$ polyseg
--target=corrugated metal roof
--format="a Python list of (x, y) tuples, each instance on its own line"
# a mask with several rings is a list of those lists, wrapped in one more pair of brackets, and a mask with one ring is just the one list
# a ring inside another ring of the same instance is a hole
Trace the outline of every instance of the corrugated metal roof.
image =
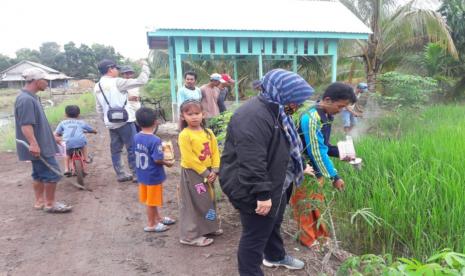
[(46, 78), (47, 80), (68, 79), (72, 79), (72, 78), (54, 69), (38, 63), (24, 60), (8, 68), (0, 73), (0, 81), (20, 81), (24, 80), (21, 74), (26, 69), (36, 67), (41, 69), (45, 71), (47, 76)]
[(309, 32), (349, 33), (366, 34), (371, 33), (370, 29), (349, 10), (339, 2), (319, 1), (299, 1), (295, 0), (281, 1), (252, 1), (237, 0), (227, 4), (216, 1), (214, 5), (206, 6), (195, 1), (186, 1), (181, 5), (175, 1), (170, 9), (169, 3), (162, 8), (172, 12), (154, 12), (154, 31), (166, 29), (177, 30), (192, 30), (255, 31), (276, 31)]
[[(6, 75), (0, 75), (0, 81), (22, 81), (25, 79), (20, 75), (16, 75), (18, 74), (13, 75), (9, 74), (4, 74)], [(46, 80), (57, 80), (70, 79), (74, 79), (71, 77), (64, 75), (66, 74), (59, 73), (61, 74), (46, 74)]]
[(43, 70), (48, 73), (53, 73), (57, 74), (61, 72), (54, 69), (44, 65), (34, 62), (28, 60), (24, 60), (0, 72), (0, 74), (6, 73), (17, 74), (21, 74), (24, 70), (28, 68), (37, 67)]

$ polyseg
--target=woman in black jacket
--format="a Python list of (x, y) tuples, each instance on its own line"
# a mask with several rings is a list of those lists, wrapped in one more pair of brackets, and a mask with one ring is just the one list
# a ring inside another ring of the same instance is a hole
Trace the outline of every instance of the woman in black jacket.
[(220, 177), (220, 185), (231, 202), (240, 212), (243, 229), (238, 251), (238, 262), (240, 275), (264, 275), (259, 266), (262, 262), (266, 266), (284, 266), (290, 269), (300, 269), (304, 268), (304, 263), (286, 254), (280, 232), (280, 228), (289, 193), (293, 182), (299, 186), (303, 179), (304, 164), (301, 157), (302, 145), (299, 136), (290, 116), (301, 104), (311, 96), (313, 90), (307, 82), (295, 73), (280, 69), (276, 69), (269, 72), (264, 76), (262, 84), (262, 93), (257, 97), (250, 100), (237, 109), (232, 117), (228, 127), (224, 150), (221, 160)]

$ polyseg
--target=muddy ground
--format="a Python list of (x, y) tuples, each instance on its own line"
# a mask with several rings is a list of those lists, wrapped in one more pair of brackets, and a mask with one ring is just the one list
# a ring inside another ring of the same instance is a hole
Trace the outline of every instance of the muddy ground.
[[(93, 118), (88, 118), (88, 122), (98, 126), (99, 134), (90, 136), (90, 150), (94, 155), (94, 163), (90, 166), (86, 184), (93, 192), (81, 191), (68, 184), (66, 179), (60, 183), (57, 192), (57, 199), (76, 206), (71, 214), (48, 214), (33, 209), (33, 192), (30, 182), (31, 165), (27, 163), (18, 161), (14, 153), (0, 153), (0, 193), (2, 197), (0, 204), (0, 276), (13, 275), (206, 275), (237, 275), (236, 251), (241, 229), (237, 214), (225, 198), (219, 201), (219, 212), (225, 235), (216, 238), (212, 246), (200, 248), (186, 246), (179, 243), (177, 224), (165, 233), (144, 233), (142, 229), (146, 220), (143, 206), (137, 202), (137, 184), (117, 183), (111, 164), (109, 150), (109, 135), (105, 128)], [(288, 252), (307, 261), (305, 270), (297, 271), (264, 268), (266, 275), (318, 275), (322, 272), (332, 276), (343, 258), (332, 257), (327, 261), (322, 262), (326, 252), (322, 252), (301, 247), (291, 236), (294, 232), (291, 220), (286, 219), (284, 237)], [(176, 187), (180, 178), (179, 161), (176, 166), (168, 169), (168, 179), (164, 185), (164, 214), (176, 218), (178, 214)], [(161, 132), (160, 137), (176, 142), (176, 137), (171, 133)]]

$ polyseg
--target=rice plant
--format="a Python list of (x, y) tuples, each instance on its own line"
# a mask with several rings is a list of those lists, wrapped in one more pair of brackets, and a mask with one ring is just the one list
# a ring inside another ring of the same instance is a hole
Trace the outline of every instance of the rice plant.
[[(357, 153), (364, 161), (363, 170), (357, 171), (345, 164), (339, 166), (346, 183), (346, 190), (338, 194), (336, 205), (339, 219), (337, 225), (340, 239), (347, 242), (346, 246), (360, 254), (367, 253), (390, 253), (424, 260), (438, 249), (450, 248), (457, 252), (465, 252), (465, 107), (455, 105), (429, 107), (420, 112), (403, 112), (393, 117), (385, 118), (374, 128), (375, 132), (362, 138), (356, 142)], [(369, 210), (378, 219), (369, 225), (365, 220), (350, 219), (357, 210)]]

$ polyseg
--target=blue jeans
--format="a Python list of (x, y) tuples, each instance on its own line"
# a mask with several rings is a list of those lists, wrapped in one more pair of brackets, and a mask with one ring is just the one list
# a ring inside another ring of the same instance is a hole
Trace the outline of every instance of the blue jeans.
[(136, 128), (134, 122), (130, 122), (125, 125), (119, 128), (115, 129), (110, 129), (110, 134), (111, 142), (110, 146), (111, 150), (111, 157), (113, 166), (116, 173), (118, 177), (122, 177), (126, 176), (123, 165), (121, 161), (121, 155), (124, 146), (126, 147), (128, 159), (128, 164), (131, 171), (134, 176), (135, 174), (135, 154), (133, 146), (133, 140), (136, 133)]
[[(62, 176), (57, 174), (44, 164), (44, 162), (40, 160), (33, 160), (31, 161), (32, 165), (32, 175), (33, 180), (44, 183), (54, 183), (58, 182), (61, 178)], [(52, 167), (59, 171), (60, 171), (60, 168), (54, 156), (50, 157), (44, 157), (45, 161)]]
[(357, 122), (357, 118), (350, 112), (346, 110), (342, 110), (341, 113), (342, 118), (343, 122), (343, 126), (349, 128), (355, 126)]

